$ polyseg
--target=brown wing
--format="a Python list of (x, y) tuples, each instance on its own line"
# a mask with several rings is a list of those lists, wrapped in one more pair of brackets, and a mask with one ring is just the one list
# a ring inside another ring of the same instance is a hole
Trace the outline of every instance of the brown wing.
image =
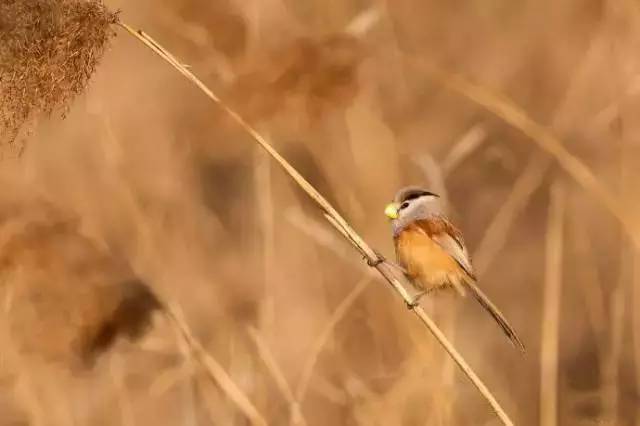
[(461, 232), (450, 223), (449, 221), (442, 217), (418, 220), (414, 223), (443, 249), (448, 255), (452, 257), (467, 274), (470, 278), (475, 279), (475, 275), (473, 269), (470, 256), (464, 242)]
[(463, 280), (466, 288), (470, 290), (474, 297), (489, 313), (499, 325), (515, 347), (524, 352), (525, 348), (514, 329), (509, 323), (505, 317), (497, 307), (481, 290), (476, 284), (476, 280), (471, 263), (471, 260), (465, 245), (460, 231), (444, 218), (437, 218), (433, 219), (416, 221), (416, 225), (454, 259), (466, 273), (470, 279)]

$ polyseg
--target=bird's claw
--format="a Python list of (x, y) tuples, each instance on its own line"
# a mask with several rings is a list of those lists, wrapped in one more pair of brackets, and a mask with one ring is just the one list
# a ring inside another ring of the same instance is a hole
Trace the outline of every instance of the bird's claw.
[(415, 295), (410, 302), (406, 302), (407, 308), (410, 310), (412, 310), (419, 306), (420, 302), (420, 299), (428, 292), (424, 291), (422, 291)]
[(373, 250), (374, 253), (376, 257), (375, 259), (372, 259), (367, 256), (365, 256), (365, 258), (369, 267), (376, 267), (385, 261), (385, 258), (380, 253), (375, 250)]
[(412, 310), (419, 306), (419, 301), (414, 299), (410, 302), (406, 302), (406, 305), (408, 310)]

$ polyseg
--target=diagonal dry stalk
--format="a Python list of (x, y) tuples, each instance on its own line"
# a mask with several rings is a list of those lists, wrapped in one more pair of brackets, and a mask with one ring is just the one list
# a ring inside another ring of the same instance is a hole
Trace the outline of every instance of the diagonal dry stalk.
[(268, 423), (238, 386), (232, 380), (220, 364), (212, 357), (192, 334), (183, 317), (179, 308), (174, 305), (168, 305), (164, 307), (164, 312), (166, 317), (191, 353), (194, 359), (208, 374), (243, 413), (248, 418), (252, 425), (262, 426), (266, 426)]
[(259, 355), (272, 377), (278, 389), (289, 405), (290, 411), (291, 425), (302, 426), (307, 426), (308, 424), (301, 412), (300, 405), (283, 372), (263, 336), (254, 327), (249, 327), (247, 331), (256, 346)]
[(311, 350), (310, 355), (304, 365), (296, 391), (296, 398), (299, 404), (303, 403), (307, 393), (315, 365), (316, 365), (323, 349), (333, 333), (337, 325), (345, 316), (355, 302), (366, 289), (371, 281), (371, 277), (364, 276), (334, 310), (329, 318), (322, 331), (315, 340)]
[(640, 248), (640, 230), (618, 196), (612, 194), (590, 169), (579, 158), (572, 154), (550, 130), (537, 123), (523, 110), (508, 98), (471, 82), (461, 76), (449, 74), (421, 61), (419, 67), (428, 71), (433, 78), (441, 84), (484, 107), (527, 136), (543, 150), (552, 156), (558, 164), (570, 177), (587, 191), (593, 198), (599, 202), (622, 224), (623, 228), (633, 242), (636, 248)]
[(550, 158), (539, 152), (529, 163), (514, 183), (511, 191), (487, 228), (482, 239), (478, 245), (473, 256), (475, 269), (478, 276), (483, 276), (501, 252), (508, 241), (509, 234), (518, 216), (527, 206), (533, 194), (541, 185), (551, 163)]
[[(510, 193), (487, 229), (473, 257), (475, 261), (475, 269), (480, 277), (484, 274), (505, 244), (509, 233), (516, 218), (527, 206), (533, 194), (542, 184), (546, 175), (552, 164), (552, 157), (543, 152), (538, 152), (515, 182)], [(599, 49), (600, 34), (598, 32), (591, 40), (582, 57), (576, 64), (572, 79), (554, 113), (551, 129), (563, 135), (570, 127), (570, 106), (575, 103), (576, 95), (582, 87), (588, 84), (586, 77), (589, 70), (593, 67), (594, 61), (600, 58)], [(495, 106), (491, 109), (489, 105), (479, 104), (490, 110), (501, 109), (499, 106)], [(509, 121), (503, 116), (496, 114), (509, 124), (514, 125), (513, 120)], [(509, 105), (503, 108), (509, 111)], [(526, 129), (520, 129), (526, 134)]]
[[(295, 390), (296, 399), (301, 406), (303, 404), (313, 375), (314, 369), (323, 350), (333, 334), (336, 327), (344, 318), (358, 299), (368, 287), (376, 274), (373, 270), (367, 270), (367, 274), (365, 274), (334, 309), (325, 325), (314, 341), (302, 369), (298, 383)], [(345, 260), (352, 260), (338, 243), (342, 243), (341, 238), (338, 242), (336, 237), (332, 234), (328, 235), (328, 231), (317, 222), (305, 217), (301, 211), (291, 209), (286, 215), (289, 222), (305, 234), (314, 239), (316, 243), (332, 250), (332, 252)]]
[[(375, 268), (404, 300), (407, 304), (411, 304), (413, 300), (396, 274), (393, 266), (381, 258), (355, 231), (347, 222), (323, 196), (292, 166), (271, 146), (267, 140), (240, 115), (228, 106), (212, 91), (171, 54), (148, 35), (140, 30), (135, 30), (123, 22), (117, 23), (131, 35), (140, 41), (194, 84), (207, 96), (217, 104), (263, 148), (324, 211), (326, 219), (351, 243), (353, 247), (363, 255), (369, 265)], [(424, 324), (489, 403), (504, 425), (513, 425), (512, 421), (489, 390), (422, 308), (418, 306), (411, 310)], [(406, 283), (404, 276), (402, 280)]]

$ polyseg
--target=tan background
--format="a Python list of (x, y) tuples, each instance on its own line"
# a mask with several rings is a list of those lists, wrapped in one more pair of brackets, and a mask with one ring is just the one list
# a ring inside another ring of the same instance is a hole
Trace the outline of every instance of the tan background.
[[(633, 1), (508, 1), (218, 0), (116, 1), (107, 2), (125, 21), (152, 34), (258, 128), (339, 209), (368, 242), (390, 257), (393, 249), (383, 209), (398, 187), (415, 182), (444, 194), (475, 258), (481, 285), (515, 326), (529, 350), (524, 358), (513, 349), (487, 314), (471, 301), (436, 297), (424, 304), (519, 425), (548, 424), (549, 397), (556, 389), (558, 425), (639, 425), (640, 361), (640, 262), (629, 237), (616, 219), (523, 133), (480, 105), (432, 80), (419, 63), (435, 64), (449, 75), (458, 74), (513, 101), (585, 163), (612, 195), (622, 198), (624, 211), (637, 223), (640, 131), (637, 125), (640, 9)], [(192, 330), (271, 424), (344, 425), (498, 425), (485, 401), (445, 357), (442, 350), (379, 278), (370, 279), (363, 261), (324, 221), (302, 192), (214, 105), (133, 39), (120, 31), (85, 95), (77, 99), (66, 120), (41, 120), (21, 160), (4, 162), (2, 172), (7, 192), (47, 197), (80, 217), (88, 233), (108, 242), (162, 297), (180, 305)], [(35, 360), (4, 363), (9, 403), (23, 406), (13, 415), (0, 407), (8, 425), (23, 415), (37, 424), (244, 425), (248, 422), (224, 392), (183, 359), (167, 324), (159, 319), (152, 333), (138, 345), (121, 344), (90, 371), (73, 377), (62, 368)], [(557, 384), (541, 391), (539, 382), (557, 361)], [(301, 416), (293, 416), (287, 393), (303, 393)], [(543, 313), (558, 304), (559, 320), (543, 321)], [(549, 211), (556, 211), (563, 230), (549, 228)], [(559, 342), (557, 355), (541, 356), (553, 341)], [(545, 285), (560, 288), (545, 299)], [(553, 192), (560, 205), (550, 209)]]

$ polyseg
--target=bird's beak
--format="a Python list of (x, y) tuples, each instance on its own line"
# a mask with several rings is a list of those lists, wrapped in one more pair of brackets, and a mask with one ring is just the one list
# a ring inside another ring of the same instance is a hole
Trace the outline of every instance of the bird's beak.
[(397, 219), (398, 217), (399, 204), (397, 203), (389, 203), (385, 208), (384, 212), (386, 216), (390, 219)]

